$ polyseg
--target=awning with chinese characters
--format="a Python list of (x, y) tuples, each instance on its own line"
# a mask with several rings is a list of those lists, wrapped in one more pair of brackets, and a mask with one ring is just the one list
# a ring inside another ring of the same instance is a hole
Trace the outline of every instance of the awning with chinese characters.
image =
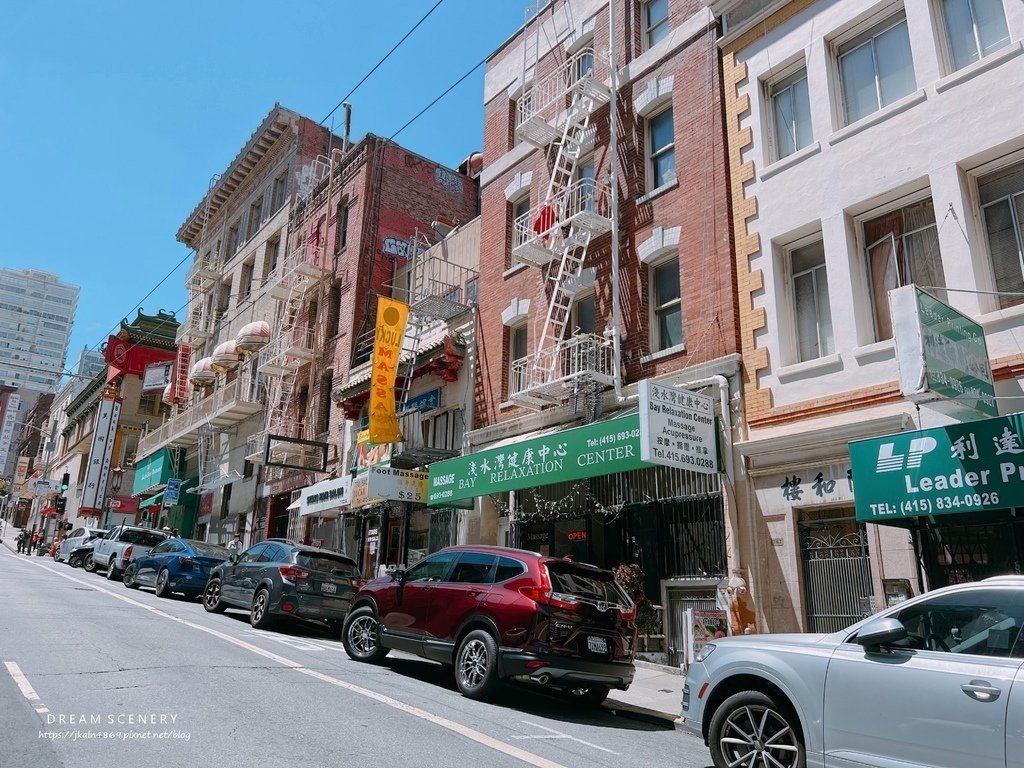
[(1002, 509), (1024, 506), (1024, 413), (1005, 416), (851, 442), (849, 446), (853, 476), (857, 520), (897, 525), (909, 518)]

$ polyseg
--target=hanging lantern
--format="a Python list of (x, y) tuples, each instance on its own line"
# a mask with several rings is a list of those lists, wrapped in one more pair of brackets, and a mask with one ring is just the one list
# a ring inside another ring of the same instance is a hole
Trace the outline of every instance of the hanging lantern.
[(245, 325), (240, 330), (236, 338), (236, 348), (243, 352), (252, 352), (260, 349), (268, 344), (270, 339), (270, 327), (268, 322), (264, 321), (256, 321)]
[(236, 340), (228, 340), (215, 347), (212, 353), (211, 358), (213, 367), (218, 370), (229, 370), (237, 367), (240, 361), (240, 352)]
[(200, 387), (212, 384), (216, 379), (216, 372), (213, 368), (211, 357), (204, 357), (195, 362), (190, 371), (189, 379), (193, 386)]

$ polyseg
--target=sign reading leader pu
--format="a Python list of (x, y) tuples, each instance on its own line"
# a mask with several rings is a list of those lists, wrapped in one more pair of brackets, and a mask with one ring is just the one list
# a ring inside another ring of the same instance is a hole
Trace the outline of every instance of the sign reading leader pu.
[(889, 522), (907, 517), (1010, 508), (1024, 506), (1024, 413), (893, 435), (849, 443), (854, 484), (857, 520), (873, 522)]

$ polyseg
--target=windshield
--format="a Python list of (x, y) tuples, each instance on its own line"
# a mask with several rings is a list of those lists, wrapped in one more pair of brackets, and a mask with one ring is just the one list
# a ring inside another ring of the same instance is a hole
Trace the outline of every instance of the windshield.
[(631, 602), (615, 581), (612, 574), (598, 569), (584, 568), (568, 563), (548, 563), (547, 566), (551, 581), (553, 593), (569, 595), (575, 598), (608, 603), (627, 605)]
[(315, 571), (327, 572), (337, 576), (350, 577), (359, 577), (359, 570), (355, 563), (345, 558), (324, 553), (307, 553), (299, 552), (296, 559), (297, 564)]

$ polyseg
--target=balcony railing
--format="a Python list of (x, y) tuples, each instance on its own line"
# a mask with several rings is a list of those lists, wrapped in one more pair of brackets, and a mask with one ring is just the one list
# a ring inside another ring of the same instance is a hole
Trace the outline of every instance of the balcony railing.
[(586, 177), (575, 181), (555, 196), (551, 201), (538, 204), (527, 213), (520, 216), (513, 221), (513, 260), (535, 266), (544, 266), (550, 263), (564, 246), (574, 247), (580, 244), (566, 241), (570, 231), (579, 236), (586, 233), (595, 238), (611, 230), (611, 191), (609, 185)]
[(517, 102), (518, 125), (515, 130), (521, 139), (541, 148), (560, 138), (567, 114), (566, 98), (571, 91), (577, 91), (582, 95), (589, 98), (595, 108), (608, 102), (610, 98), (610, 88), (604, 83), (593, 76), (593, 67), (597, 60), (593, 48), (583, 48), (568, 58), (561, 67), (527, 87)]
[(141, 459), (169, 444), (191, 445), (198, 442), (200, 428), (207, 425), (221, 428), (235, 425), (264, 408), (263, 390), (256, 382), (247, 377), (238, 379), (220, 388), (169, 419), (159, 427), (147, 433), (140, 439), (137, 455)]
[(281, 376), (294, 371), (302, 365), (312, 361), (314, 354), (314, 330), (305, 326), (301, 326), (283, 331), (260, 351), (259, 356), (258, 371), (266, 375), (275, 376)]
[(572, 393), (572, 382), (585, 377), (606, 386), (613, 385), (613, 347), (607, 340), (592, 334), (580, 334), (536, 354), (512, 362), (510, 369), (509, 390), (509, 400), (528, 407), (537, 408), (566, 400)]

